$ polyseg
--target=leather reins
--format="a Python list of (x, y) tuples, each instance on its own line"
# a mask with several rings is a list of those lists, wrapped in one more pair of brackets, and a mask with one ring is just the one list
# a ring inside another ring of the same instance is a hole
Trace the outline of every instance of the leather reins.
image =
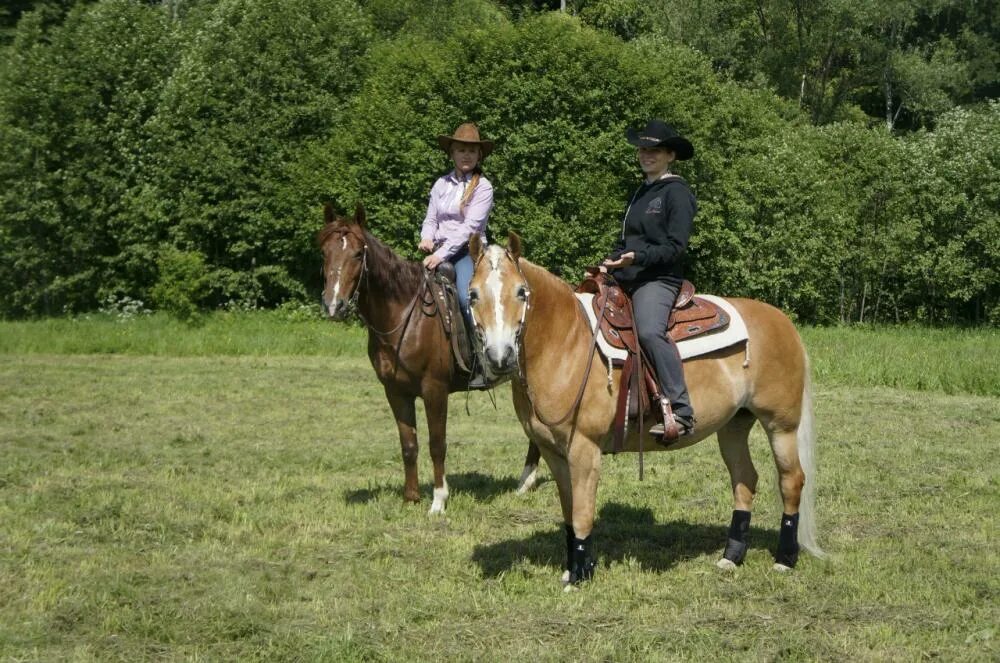
[(366, 319), (356, 305), (361, 290), (362, 282), (368, 284), (369, 273), (367, 256), (368, 252), (368, 244), (365, 237), (350, 229), (346, 228), (338, 233), (342, 236), (350, 234), (362, 243), (363, 251), (361, 273), (358, 278), (351, 296), (348, 300), (348, 306), (354, 306), (358, 316), (368, 330), (380, 337), (390, 336), (403, 328), (403, 332), (397, 345), (397, 349), (401, 346), (406, 334), (408, 325), (417, 302), (428, 287), (427, 273), (424, 269), (422, 282), (411, 300), (408, 304), (402, 317), (402, 321), (393, 329), (385, 331), (378, 329)]
[[(523, 358), (525, 354), (523, 338), (527, 313), (530, 307), (531, 289), (525, 287), (525, 298), (518, 327), (515, 333), (515, 338), (518, 367), (518, 376), (534, 415), (540, 422), (549, 427), (554, 427), (565, 423), (578, 409), (581, 403), (593, 364), (593, 358), (597, 348), (597, 340), (600, 333), (599, 325), (595, 327), (591, 341), (591, 345), (583, 378), (573, 402), (568, 411), (556, 421), (551, 421), (542, 416), (537, 409), (532, 389), (528, 381), (526, 366)], [(520, 267), (519, 260), (514, 258), (506, 249), (505, 254), (515, 266), (522, 280), (527, 284), (527, 279)], [(480, 326), (473, 311), (472, 315), (477, 337), (480, 338)], [(605, 298), (599, 318), (603, 316), (607, 303)], [(484, 256), (480, 257), (473, 268), (477, 268)], [(575, 432), (575, 421), (570, 436), (570, 442)]]

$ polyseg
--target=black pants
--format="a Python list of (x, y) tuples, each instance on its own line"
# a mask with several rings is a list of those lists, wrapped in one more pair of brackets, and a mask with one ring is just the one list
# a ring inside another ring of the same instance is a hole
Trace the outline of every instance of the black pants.
[(675, 414), (679, 416), (692, 417), (693, 413), (684, 377), (681, 359), (675, 344), (666, 334), (668, 318), (679, 291), (680, 282), (651, 281), (640, 285), (631, 292), (634, 315), (639, 342), (656, 371), (662, 393), (668, 398)]

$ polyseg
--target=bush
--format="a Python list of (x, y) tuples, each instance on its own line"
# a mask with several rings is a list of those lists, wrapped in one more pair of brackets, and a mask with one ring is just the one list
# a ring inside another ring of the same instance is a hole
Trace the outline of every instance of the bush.
[(187, 252), (169, 248), (162, 252), (157, 262), (159, 278), (151, 291), (152, 300), (158, 309), (165, 311), (183, 321), (190, 321), (194, 319), (208, 291), (209, 275), (204, 256), (197, 252)]

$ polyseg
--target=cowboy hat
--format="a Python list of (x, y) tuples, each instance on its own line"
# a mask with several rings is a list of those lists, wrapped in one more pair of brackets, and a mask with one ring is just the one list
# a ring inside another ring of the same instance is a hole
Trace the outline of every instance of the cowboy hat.
[(489, 140), (480, 138), (479, 130), (475, 123), (468, 122), (462, 124), (457, 128), (452, 136), (444, 135), (438, 135), (437, 140), (438, 144), (445, 152), (450, 154), (451, 145), (454, 142), (466, 143), (479, 145), (484, 159), (494, 149), (494, 143)]
[(651, 147), (664, 148), (674, 151), (678, 160), (686, 160), (691, 158), (694, 153), (693, 145), (670, 125), (658, 119), (651, 119), (644, 129), (638, 129), (630, 128), (626, 130), (626, 138), (630, 144), (640, 147)]

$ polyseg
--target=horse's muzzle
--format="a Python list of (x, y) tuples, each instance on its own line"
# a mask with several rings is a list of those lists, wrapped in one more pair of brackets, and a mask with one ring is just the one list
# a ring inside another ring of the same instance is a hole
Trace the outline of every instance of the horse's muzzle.
[(324, 302), (324, 310), (329, 318), (335, 321), (343, 321), (347, 316), (349, 308), (346, 301), (339, 298), (332, 303), (328, 305)]
[(495, 346), (487, 346), (484, 350), (485, 357), (488, 367), (493, 374), (500, 376), (505, 376), (516, 372), (518, 366), (516, 349), (513, 344), (505, 344), (499, 347)]

